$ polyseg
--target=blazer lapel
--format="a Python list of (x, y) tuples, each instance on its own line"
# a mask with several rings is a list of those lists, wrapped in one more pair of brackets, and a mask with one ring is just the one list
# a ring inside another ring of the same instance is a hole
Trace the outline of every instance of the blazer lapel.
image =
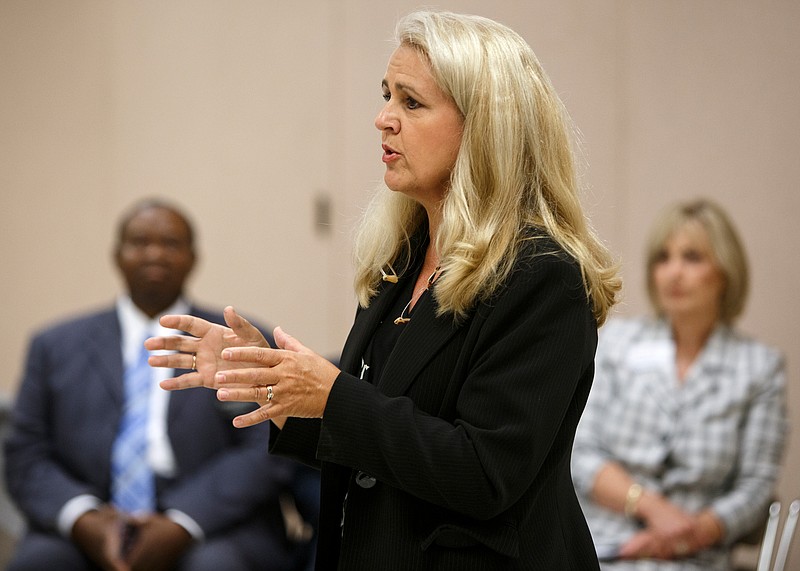
[(93, 353), (94, 359), (98, 364), (98, 376), (106, 381), (102, 383), (109, 392), (113, 402), (121, 406), (123, 401), (123, 382), (124, 368), (122, 360), (121, 339), (121, 330), (115, 311), (110, 311), (99, 316), (86, 337), (87, 350)]
[(368, 344), (379, 324), (382, 316), (386, 314), (389, 306), (393, 304), (402, 289), (403, 280), (408, 278), (401, 278), (398, 283), (384, 282), (382, 289), (366, 309), (360, 309), (357, 314), (353, 325), (345, 343), (340, 362), (340, 368), (348, 373), (357, 374), (361, 364), (361, 360)]
[(450, 316), (436, 317), (436, 306), (432, 294), (427, 294), (421, 298), (414, 309), (411, 320), (404, 325), (405, 329), (399, 338), (383, 370), (378, 387), (382, 393), (390, 397), (403, 395), (423, 368), (430, 362), (443, 346), (460, 328)]
[(345, 343), (340, 360), (340, 369), (349, 373), (358, 375), (364, 353), (382, 318), (387, 312), (389, 306), (395, 302), (399, 293), (403, 290), (408, 279), (416, 279), (417, 274), (424, 259), (424, 251), (428, 238), (426, 228), (423, 224), (410, 238), (410, 248), (412, 260), (406, 269), (402, 271), (397, 282), (383, 281), (379, 292), (372, 300), (368, 308), (358, 311), (353, 325)]

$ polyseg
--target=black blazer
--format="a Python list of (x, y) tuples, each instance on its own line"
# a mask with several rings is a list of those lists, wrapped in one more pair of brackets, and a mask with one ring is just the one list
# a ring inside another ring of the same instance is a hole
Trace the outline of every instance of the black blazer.
[[(596, 324), (584, 290), (579, 266), (548, 238), (527, 241), (507, 283), (493, 299), (479, 305), (466, 320), (456, 325), (450, 317), (436, 317), (433, 296), (422, 296), (375, 385), (358, 379), (362, 356), (375, 330), (402, 288), (404, 279), (414, 279), (413, 270), (397, 284), (385, 284), (368, 309), (359, 310), (342, 354), (341, 371), (328, 398), (323, 420), (289, 419), (282, 432), (272, 427), (271, 449), (322, 466), (322, 507), (316, 569), (338, 569), (355, 570), (586, 570), (599, 569), (594, 549), (570, 476), (570, 456), (575, 429), (590, 389), (596, 343)], [(340, 528), (344, 510), (346, 525)]]

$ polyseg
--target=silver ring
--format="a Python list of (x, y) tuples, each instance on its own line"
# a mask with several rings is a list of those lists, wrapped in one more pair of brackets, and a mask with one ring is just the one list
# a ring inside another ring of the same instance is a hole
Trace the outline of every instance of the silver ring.
[(196, 367), (196, 353), (193, 353), (192, 356), (192, 370), (197, 370)]
[(273, 387), (271, 386), (267, 386), (267, 401), (269, 402), (273, 399), (274, 395)]

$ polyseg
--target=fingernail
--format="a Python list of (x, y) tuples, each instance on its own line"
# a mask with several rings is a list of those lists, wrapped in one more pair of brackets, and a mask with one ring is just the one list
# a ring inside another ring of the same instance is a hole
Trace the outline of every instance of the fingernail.
[(230, 360), (232, 357), (232, 352), (229, 350), (224, 350), (222, 354), (223, 359)]
[(226, 379), (224, 373), (217, 373), (215, 376), (215, 381), (219, 383), (225, 383)]
[(219, 400), (226, 400), (229, 396), (229, 392), (226, 390), (222, 389), (217, 391), (217, 396)]

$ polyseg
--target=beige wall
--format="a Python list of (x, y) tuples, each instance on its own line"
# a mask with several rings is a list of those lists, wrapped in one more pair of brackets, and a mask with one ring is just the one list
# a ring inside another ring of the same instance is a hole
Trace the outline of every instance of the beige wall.
[[(0, 358), (6, 365), (0, 388), (11, 394), (18, 386), (25, 343), (32, 331), (59, 317), (112, 301), (120, 285), (110, 262), (110, 241), (119, 211), (137, 197), (159, 193), (185, 204), (198, 223), (203, 258), (190, 287), (194, 298), (213, 305), (233, 304), (252, 316), (281, 326), (321, 353), (338, 353), (354, 311), (349, 260), (350, 231), (382, 170), (373, 118), (381, 102), (379, 88), (396, 16), (416, 7), (417, 2), (214, 0), (129, 2), (100, 0), (1, 0), (0, 15), (0, 258), (3, 268), (0, 297), (10, 325), (0, 336)], [(779, 495), (786, 500), (800, 495), (800, 306), (796, 299), (800, 270), (797, 260), (800, 163), (800, 68), (800, 4), (791, 1), (673, 0), (449, 1), (438, 6), (492, 17), (508, 23), (529, 39), (583, 133), (585, 202), (599, 231), (621, 258), (626, 285), (622, 314), (645, 311), (640, 244), (657, 210), (672, 200), (706, 194), (724, 203), (741, 229), (753, 268), (753, 294), (741, 328), (784, 349), (789, 362), (793, 433)], [(325, 233), (316, 229), (312, 206), (319, 195), (331, 200), (334, 225)], [(800, 568), (799, 540), (792, 554), (793, 569)]]

